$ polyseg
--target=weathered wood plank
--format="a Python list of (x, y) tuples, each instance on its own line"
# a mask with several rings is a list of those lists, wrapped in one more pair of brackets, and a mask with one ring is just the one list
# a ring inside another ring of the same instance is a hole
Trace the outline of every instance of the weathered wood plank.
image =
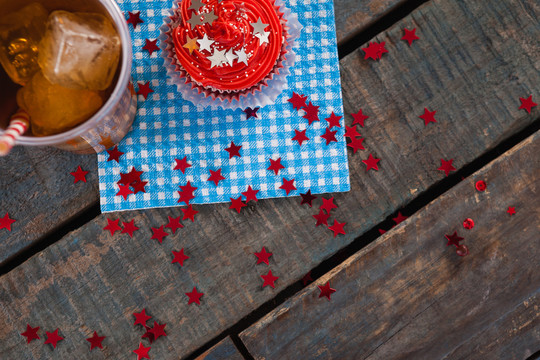
[[(63, 225), (83, 210), (98, 202), (99, 196), (97, 189), (97, 168), (95, 156), (83, 156), (63, 153), (54, 149), (38, 149), (24, 150), (17, 147), (8, 158), (0, 159), (0, 212), (2, 217), (7, 210), (18, 222), (14, 224), (12, 232), (0, 231), (0, 265), (13, 256), (59, 226)], [(337, 37), (340, 44), (377, 19), (388, 10), (406, 0), (371, 0), (367, 2), (350, 0), (335, 0)], [(69, 181), (69, 172), (74, 171), (78, 165), (91, 172), (87, 178), (89, 184), (84, 186), (78, 185), (73, 187)], [(0, 115), (12, 105), (3, 104), (0, 108)], [(52, 193), (43, 189), (53, 189)], [(0, 70), (0, 79), (4, 78)], [(18, 180), (14, 182), (14, 174)], [(0, 116), (0, 120), (6, 117)], [(16, 167), (16, 173), (12, 173)]]
[[(32, 244), (44, 235), (52, 231), (59, 226), (86, 209), (97, 201), (98, 187), (97, 163), (95, 155), (77, 155), (51, 148), (33, 148), (15, 147), (8, 157), (0, 157), (0, 218), (8, 211), (11, 218), (16, 220), (10, 232), (5, 229), (0, 230), (0, 264)], [(69, 173), (76, 171), (79, 164), (83, 170), (89, 171), (86, 177), (87, 183), (78, 182), (74, 185), (74, 177)]]
[[(346, 113), (356, 112), (361, 106), (370, 117), (362, 130), (367, 150), (350, 157), (352, 192), (335, 196), (339, 209), (332, 211), (340, 222), (347, 222), (347, 235), (335, 238), (323, 227), (315, 228), (312, 216), (317, 210), (299, 206), (298, 198), (261, 201), (237, 214), (225, 205), (199, 206), (197, 220), (166, 239), (162, 245), (151, 239), (150, 228), (168, 223), (167, 215), (176, 217), (182, 214), (178, 208), (112, 214), (124, 221), (134, 219), (141, 228), (132, 239), (125, 235), (112, 237), (105, 232), (106, 217), (102, 216), (71, 234), (0, 279), (0, 307), (5, 315), (0, 318), (0, 352), (35, 358), (46, 356), (47, 348), (21, 346), (19, 333), (27, 322), (50, 329), (59, 325), (69, 336), (56, 351), (59, 357), (75, 352), (86, 360), (83, 327), (108, 330), (111, 354), (119, 359), (138, 343), (139, 335), (132, 331), (132, 313), (143, 307), (150, 309), (170, 329), (166, 340), (152, 347), (154, 356), (177, 358), (188, 354), (248, 314), (315, 266), (444, 177), (444, 173), (437, 171), (441, 159), (455, 158), (454, 165), (458, 169), (534, 120), (540, 113), (536, 107), (532, 115), (518, 109), (520, 96), (527, 96), (539, 83), (538, 63), (533, 61), (538, 51), (530, 46), (537, 36), (536, 7), (532, 13), (528, 2), (515, 0), (504, 2), (492, 0), (479, 3), (471, 0), (458, 3), (435, 1), (421, 8), (378, 39), (387, 42), (388, 52), (380, 62), (364, 61), (360, 50), (341, 61)], [(410, 48), (400, 39), (403, 27), (410, 27), (416, 18), (420, 19), (422, 40)], [(419, 116), (425, 105), (437, 110), (438, 123), (425, 127)], [(171, 265), (171, 251), (183, 247), (190, 258), (183, 268)], [(270, 266), (255, 265), (254, 253), (263, 246), (273, 253)], [(380, 171), (366, 173), (363, 162), (369, 152), (381, 158)], [(188, 305), (185, 294), (194, 287), (205, 293), (201, 306)], [(279, 278), (274, 289), (261, 287), (261, 278), (270, 268)]]
[(409, 0), (367, 0), (363, 1), (353, 0), (345, 0), (339, 1), (335, 0), (336, 33), (338, 42), (342, 43), (351, 39), (370, 25), (400, 5), (406, 4)]
[(207, 351), (203, 354), (198, 357), (197, 356), (197, 360), (219, 360), (223, 359), (238, 360), (243, 360), (244, 358), (238, 351), (235, 346), (230, 337), (227, 337)]
[[(540, 136), (540, 131), (434, 201), (393, 231), (353, 256), (239, 335), (250, 352), (257, 359), (450, 359), (523, 359), (540, 349), (540, 274), (538, 270), (540, 227), (539, 220), (540, 176)], [(460, 258), (446, 244), (445, 235), (455, 231), (466, 239), (462, 242), (471, 249), (468, 256)], [(328, 283), (336, 290), (330, 302), (325, 298), (320, 299), (318, 286)], [(482, 194), (474, 188), (477, 180), (486, 180), (489, 189)], [(476, 224), (472, 230), (465, 230), (461, 223), (470, 216)], [(516, 206), (517, 214), (511, 217), (506, 211), (509, 206)]]

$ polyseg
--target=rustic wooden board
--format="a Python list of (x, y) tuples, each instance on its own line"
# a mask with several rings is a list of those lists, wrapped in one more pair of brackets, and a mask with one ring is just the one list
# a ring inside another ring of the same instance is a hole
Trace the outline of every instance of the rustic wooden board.
[(334, 0), (335, 5), (336, 31), (338, 42), (342, 43), (352, 39), (366, 28), (386, 14), (400, 5), (407, 3), (409, 0), (365, 0), (361, 1), (357, 0)]
[[(353, 256), (240, 334), (250, 353), (257, 359), (467, 359), (523, 359), (540, 349), (540, 274), (538, 270), (540, 227), (539, 223), (540, 173), (540, 132), (532, 136), (434, 201), (397, 228)], [(470, 248), (470, 254), (462, 259), (452, 249), (447, 247), (444, 235), (455, 231), (466, 239), (462, 242)], [(336, 290), (330, 301), (319, 297), (319, 286), (328, 283)], [(485, 180), (489, 186), (483, 194), (474, 188), (477, 180)], [(475, 228), (466, 231), (461, 224), (468, 216), (474, 220)], [(506, 211), (509, 206), (514, 206), (518, 213), (511, 217)]]
[[(77, 155), (51, 148), (33, 148), (15, 147), (8, 157), (0, 157), (0, 218), (8, 211), (11, 218), (16, 220), (10, 232), (5, 229), (0, 230), (0, 266), (8, 259), (81, 212), (96, 202), (98, 198), (98, 184), (97, 163), (94, 155)], [(74, 185), (74, 177), (69, 173), (76, 171), (79, 164), (83, 170), (90, 172), (86, 175), (87, 183), (78, 182)]]
[[(108, 354), (120, 359), (137, 345), (140, 335), (132, 330), (132, 313), (145, 307), (168, 326), (169, 336), (151, 348), (155, 356), (176, 358), (185, 356), (241, 319), (318, 264), (443, 178), (445, 174), (437, 170), (441, 158), (455, 158), (454, 167), (459, 168), (532, 122), (540, 113), (536, 108), (531, 116), (519, 109), (519, 96), (528, 96), (539, 82), (538, 64), (533, 61), (537, 51), (530, 46), (537, 34), (537, 24), (530, 19), (528, 3), (515, 0), (502, 3), (496, 0), (478, 3), (471, 0), (457, 3), (435, 1), (421, 8), (378, 39), (387, 42), (388, 51), (380, 62), (364, 61), (360, 50), (342, 60), (344, 99), (347, 115), (362, 107), (370, 117), (362, 131), (368, 150), (350, 156), (352, 192), (335, 195), (338, 208), (332, 212), (339, 221), (346, 222), (347, 235), (334, 238), (328, 230), (314, 227), (313, 215), (318, 210), (299, 206), (299, 198), (261, 201), (237, 214), (225, 204), (195, 207), (200, 211), (194, 224), (190, 222), (174, 236), (168, 236), (162, 245), (151, 239), (151, 228), (167, 223), (167, 216), (181, 216), (178, 208), (114, 214), (108, 216), (126, 221), (133, 219), (141, 228), (132, 239), (125, 235), (110, 236), (102, 228), (108, 223), (103, 215), (71, 234), (0, 279), (0, 306), (5, 314), (0, 320), (0, 352), (33, 358), (47, 357), (51, 350), (38, 345), (24, 346), (19, 335), (27, 322), (49, 329), (59, 326), (70, 336), (56, 350), (58, 357), (77, 352), (80, 359), (87, 359), (84, 337), (94, 328), (110, 335)], [(400, 39), (402, 27), (414, 25), (415, 18), (420, 19), (422, 40), (410, 47)], [(425, 127), (419, 116), (425, 106), (438, 110), (438, 123)], [(257, 265), (253, 253), (263, 246), (274, 253), (269, 266)], [(183, 268), (170, 264), (172, 251), (183, 247), (190, 258)], [(205, 293), (201, 306), (188, 305), (185, 294), (195, 286)], [(382, 159), (379, 172), (366, 172), (363, 162), (369, 152)], [(261, 288), (262, 278), (271, 269), (279, 278), (275, 289)]]
[[(95, 156), (83, 156), (63, 153), (54, 149), (24, 150), (18, 148), (6, 159), (0, 159), (0, 169), (10, 171), (0, 171), (0, 212), (2, 217), (8, 210), (18, 222), (14, 224), (12, 232), (0, 231), (0, 265), (54, 229), (70, 221), (73, 217), (99, 200), (97, 174), (97, 167)], [(382, 14), (405, 0), (371, 0), (367, 3), (353, 0), (335, 0), (337, 37), (340, 44), (377, 19)], [(91, 172), (87, 177), (89, 185), (72, 187), (69, 182), (69, 172), (74, 171), (78, 165)], [(8, 107), (5, 103), (0, 109), (0, 114)], [(14, 175), (22, 180), (14, 181)], [(55, 189), (52, 193), (43, 189)], [(16, 166), (17, 174), (11, 173)], [(40, 176), (45, 172), (47, 176)]]
[(198, 357), (197, 356), (197, 360), (223, 360), (227, 359), (232, 360), (243, 360), (244, 358), (238, 351), (235, 346), (230, 337), (227, 337), (207, 351), (203, 354)]

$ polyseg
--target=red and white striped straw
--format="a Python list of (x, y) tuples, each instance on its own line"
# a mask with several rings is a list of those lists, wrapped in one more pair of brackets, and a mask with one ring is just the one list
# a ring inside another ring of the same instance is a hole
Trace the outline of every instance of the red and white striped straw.
[(4, 156), (7, 155), (16, 143), (17, 139), (27, 131), (29, 127), (29, 115), (24, 110), (20, 109), (11, 117), (9, 125), (5, 132), (0, 136), (0, 156)]

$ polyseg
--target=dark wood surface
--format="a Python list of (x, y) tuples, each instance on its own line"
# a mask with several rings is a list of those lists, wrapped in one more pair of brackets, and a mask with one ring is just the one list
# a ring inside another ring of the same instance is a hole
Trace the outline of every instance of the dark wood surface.
[(224, 359), (235, 360), (241, 360), (245, 358), (238, 352), (235, 346), (230, 337), (228, 337), (223, 340), (201, 355), (195, 360), (220, 360)]
[[(336, 219), (346, 222), (347, 235), (334, 238), (327, 229), (314, 227), (316, 208), (300, 207), (298, 198), (261, 201), (237, 214), (224, 204), (196, 207), (200, 212), (195, 223), (188, 222), (176, 235), (167, 237), (162, 245), (151, 239), (151, 229), (167, 223), (167, 217), (182, 215), (178, 208), (118, 213), (98, 217), (0, 278), (0, 308), (4, 311), (0, 321), (0, 353), (24, 358), (49, 359), (53, 350), (35, 342), (23, 347), (20, 335), (27, 323), (40, 326), (49, 331), (59, 326), (66, 338), (54, 352), (56, 357), (68, 359), (74, 353), (79, 359), (100, 358), (129, 359), (141, 336), (132, 327), (132, 313), (144, 307), (161, 322), (167, 323), (168, 337), (152, 346), (152, 358), (175, 358), (184, 357), (231, 326), (360, 235), (443, 179), (445, 174), (438, 170), (441, 158), (454, 160), (454, 166), (459, 169), (534, 121), (540, 114), (536, 107), (531, 115), (519, 109), (519, 98), (534, 93), (540, 79), (534, 44), (538, 30), (538, 10), (526, 1), (487, 1), (480, 3), (470, 0), (457, 4), (441, 1), (430, 2), (374, 40), (385, 41), (389, 52), (378, 62), (364, 60), (362, 51), (358, 50), (341, 61), (345, 110), (348, 126), (352, 122), (349, 114), (362, 108), (370, 117), (361, 131), (367, 150), (350, 156), (352, 192), (335, 195), (339, 209), (333, 210)], [(108, 218), (134, 221), (141, 228), (131, 240), (126, 234), (111, 236), (103, 230)], [(108, 337), (107, 348), (101, 353), (88, 353), (85, 339), (94, 329)], [(421, 39), (410, 47), (401, 39), (403, 27), (417, 27)], [(182, 268), (170, 264), (172, 251), (183, 247), (190, 258)], [(269, 266), (257, 264), (253, 253), (263, 246), (274, 253)], [(381, 158), (380, 171), (366, 173), (363, 162), (369, 153)], [(186, 294), (195, 286), (204, 293), (201, 306), (187, 304)], [(270, 268), (279, 278), (275, 289), (263, 288), (261, 278)], [(438, 123), (425, 126), (420, 118), (425, 106), (436, 111)]]
[[(537, 350), (540, 343), (540, 275), (538, 271), (540, 230), (538, 200), (540, 196), (540, 131), (441, 196), (398, 227), (347, 260), (245, 331), (240, 336), (250, 353), (257, 359), (524, 359)], [(461, 242), (469, 248), (471, 254), (462, 258), (456, 255), (453, 246), (447, 248), (445, 235), (455, 232), (466, 239)], [(319, 286), (328, 283), (336, 290), (330, 301), (319, 297)], [(474, 188), (477, 180), (487, 181), (487, 191), (481, 193)], [(472, 230), (463, 229), (462, 222), (470, 216), (476, 224)], [(509, 206), (515, 206), (517, 213), (511, 217), (506, 211)]]
[[(39, 149), (22, 149), (18, 146), (8, 158), (0, 159), (0, 212), (2, 217), (8, 210), (18, 222), (14, 224), (12, 232), (0, 231), (0, 267), (8, 259), (18, 254), (22, 250), (38, 241), (46, 234), (67, 223), (75, 216), (99, 201), (96, 156), (82, 156), (63, 152), (51, 148)], [(364, 28), (380, 18), (380, 16), (406, 0), (371, 0), (367, 1), (345, 0), (335, 0), (337, 38), (340, 45), (346, 40), (352, 37)], [(74, 170), (80, 165), (91, 173), (86, 177), (89, 185), (85, 186), (79, 183), (75, 186), (69, 181), (73, 177), (68, 173)], [(16, 171), (18, 181), (14, 181), (12, 169)], [(45, 191), (52, 188), (54, 192)], [(45, 172), (47, 176), (40, 176)]]

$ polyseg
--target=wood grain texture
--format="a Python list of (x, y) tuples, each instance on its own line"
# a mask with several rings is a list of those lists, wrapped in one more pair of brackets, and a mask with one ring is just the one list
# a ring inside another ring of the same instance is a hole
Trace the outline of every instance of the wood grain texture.
[(230, 337), (227, 337), (207, 351), (203, 354), (198, 357), (197, 356), (197, 360), (226, 360), (224, 359), (233, 360), (243, 360), (244, 358), (238, 351), (235, 346)]
[[(404, 223), (353, 256), (239, 335), (255, 359), (523, 359), (540, 349), (540, 274), (538, 270), (540, 227), (539, 220), (540, 176), (540, 136), (538, 132), (431, 203)], [(470, 248), (470, 254), (462, 258), (456, 255), (452, 247), (446, 247), (445, 235), (455, 231), (466, 239), (462, 242)], [(318, 286), (328, 283), (336, 290), (330, 301), (320, 297)], [(483, 194), (474, 188), (477, 180), (485, 180), (489, 186)], [(475, 228), (466, 231), (461, 224), (467, 216), (474, 220)], [(506, 211), (509, 206), (515, 206), (518, 213), (511, 217)]]
[(386, 14), (398, 6), (407, 3), (409, 0), (365, 0), (361, 1), (357, 0), (343, 0), (339, 1), (334, 1), (335, 5), (335, 17), (340, 20), (336, 22), (336, 33), (339, 44), (349, 40)]
[[(69, 336), (54, 352), (60, 359), (76, 352), (81, 360), (89, 358), (84, 338), (94, 329), (109, 335), (106, 355), (116, 359), (127, 358), (141, 336), (132, 329), (132, 313), (144, 307), (167, 325), (168, 337), (151, 348), (157, 358), (177, 358), (185, 356), (244, 317), (315, 266), (442, 179), (445, 174), (437, 170), (441, 159), (454, 158), (454, 166), (458, 169), (530, 123), (540, 114), (537, 107), (531, 115), (519, 109), (519, 98), (533, 92), (540, 80), (536, 41), (538, 7), (531, 9), (529, 2), (513, 0), (502, 3), (496, 0), (479, 3), (471, 0), (457, 3), (435, 1), (423, 7), (377, 39), (386, 42), (390, 52), (379, 62), (366, 61), (359, 50), (341, 61), (346, 115), (362, 107), (370, 117), (361, 130), (367, 150), (350, 156), (352, 192), (334, 195), (339, 208), (332, 212), (340, 222), (346, 222), (347, 235), (334, 238), (327, 229), (314, 227), (319, 199), (313, 209), (299, 204), (298, 198), (262, 201), (245, 208), (239, 216), (225, 204), (195, 207), (200, 211), (194, 224), (190, 222), (161, 245), (151, 239), (151, 228), (166, 224), (169, 216), (177, 217), (183, 213), (177, 208), (108, 214), (124, 221), (134, 220), (141, 228), (132, 239), (125, 235), (111, 236), (102, 229), (108, 223), (105, 216), (98, 217), (0, 279), (0, 352), (38, 359), (47, 358), (51, 350), (37, 344), (24, 345), (19, 334), (27, 323), (49, 329), (59, 327)], [(421, 26), (421, 39), (410, 48), (400, 39), (402, 27)], [(425, 127), (419, 116), (425, 106), (438, 110), (438, 123)], [(195, 286), (205, 294), (201, 306), (188, 305), (185, 294)], [(183, 268), (171, 264), (171, 251), (183, 248), (190, 257)], [(363, 162), (369, 152), (381, 158), (380, 171), (366, 172)], [(273, 253), (269, 266), (257, 264), (253, 253), (263, 246)], [(270, 270), (279, 277), (275, 289), (263, 288), (261, 277)]]
[[(33, 148), (15, 147), (8, 157), (0, 157), (0, 218), (8, 211), (11, 218), (17, 220), (12, 226), (11, 233), (5, 229), (0, 230), (0, 265), (16, 254), (93, 204), (97, 201), (98, 187), (98, 178), (96, 156), (77, 155), (50, 148)], [(76, 171), (78, 166), (89, 172), (86, 177), (87, 183), (78, 182), (74, 185), (74, 177), (69, 173)]]
[[(97, 166), (95, 156), (82, 156), (62, 153), (55, 149), (38, 149), (24, 150), (17, 147), (8, 159), (0, 159), (0, 212), (9, 211), (18, 222), (14, 224), (12, 232), (0, 231), (0, 265), (8, 259), (56, 228), (68, 222), (78, 213), (99, 201), (97, 174)], [(367, 3), (352, 0), (335, 0), (337, 37), (340, 44), (347, 38), (352, 36), (378, 18), (382, 14), (404, 0), (371, 0)], [(91, 173), (87, 177), (89, 185), (72, 187), (69, 181), (69, 172), (74, 171), (79, 164)], [(3, 119), (2, 112), (14, 106), (6, 101), (0, 108), (0, 119)], [(55, 189), (52, 193), (43, 189)], [(4, 77), (0, 70), (0, 80)], [(11, 172), (17, 167), (16, 174)], [(14, 176), (20, 180), (14, 181)], [(48, 176), (41, 176), (44, 172)], [(5, 89), (1, 88), (0, 93)]]

